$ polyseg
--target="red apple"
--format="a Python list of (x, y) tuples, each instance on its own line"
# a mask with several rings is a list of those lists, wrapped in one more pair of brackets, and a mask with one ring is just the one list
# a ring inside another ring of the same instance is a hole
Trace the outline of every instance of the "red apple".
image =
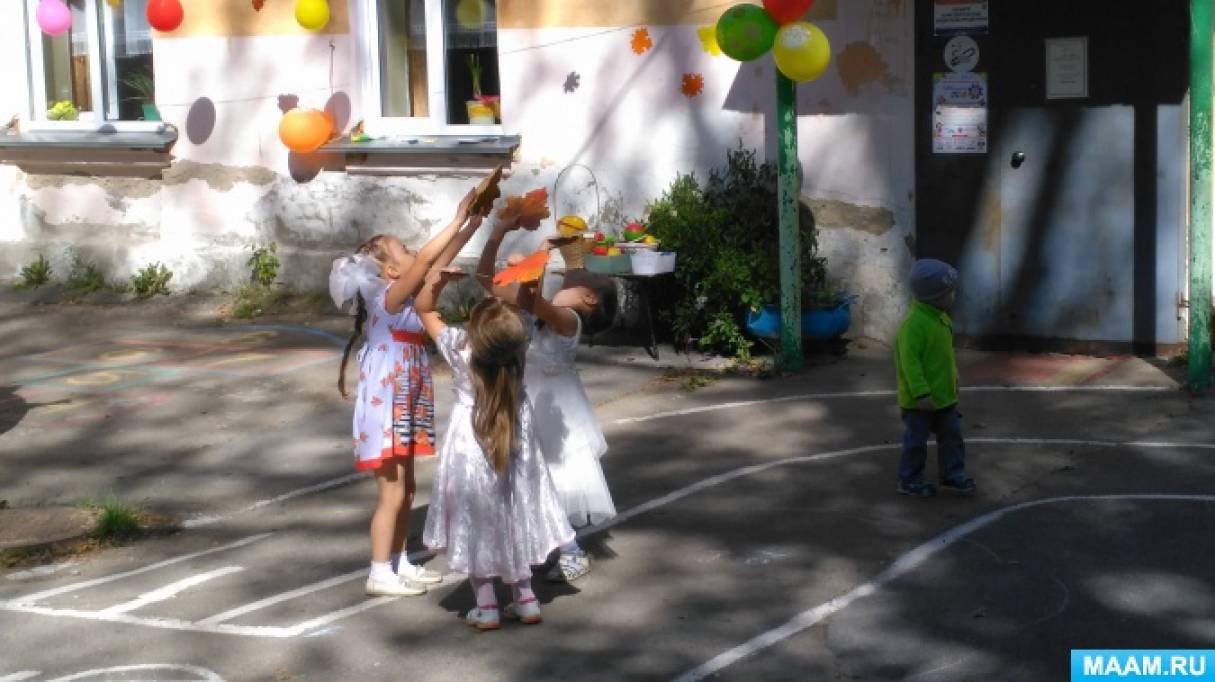
[(608, 247), (604, 246), (594, 246), (591, 251), (592, 255), (601, 256), (608, 256)]

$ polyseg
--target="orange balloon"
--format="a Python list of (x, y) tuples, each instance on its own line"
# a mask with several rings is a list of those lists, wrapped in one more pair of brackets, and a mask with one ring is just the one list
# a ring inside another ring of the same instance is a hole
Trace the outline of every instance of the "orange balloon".
[(292, 151), (298, 153), (310, 153), (315, 151), (327, 142), (332, 135), (335, 125), (332, 117), (326, 113), (318, 110), (297, 108), (289, 111), (281, 119), (278, 131), (281, 141)]

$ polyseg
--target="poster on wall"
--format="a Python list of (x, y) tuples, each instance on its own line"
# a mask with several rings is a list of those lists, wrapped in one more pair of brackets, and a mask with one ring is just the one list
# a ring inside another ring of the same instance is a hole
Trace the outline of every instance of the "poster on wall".
[(988, 152), (988, 91), (986, 73), (934, 73), (933, 101), (934, 105), (933, 122), (933, 154), (983, 154)]
[(1046, 99), (1088, 98), (1088, 72), (1087, 37), (1068, 37), (1046, 39)]
[(989, 1), (961, 0), (934, 0), (934, 35), (953, 35), (971, 33), (987, 33), (989, 29)]

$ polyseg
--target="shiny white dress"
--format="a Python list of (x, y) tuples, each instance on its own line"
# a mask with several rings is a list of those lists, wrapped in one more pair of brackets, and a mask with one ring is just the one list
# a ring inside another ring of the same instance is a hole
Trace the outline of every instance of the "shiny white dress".
[(525, 383), (532, 400), (538, 440), (567, 517), (575, 527), (599, 523), (616, 516), (616, 509), (599, 461), (608, 448), (596, 415), (576, 369), (576, 354), (581, 332), (581, 321), (573, 311), (568, 311), (578, 322), (578, 331), (571, 337), (563, 337), (547, 325), (539, 326), (534, 317), (526, 316), (533, 325), (533, 332), (527, 355)]
[(525, 399), (520, 407), (518, 445), (505, 472), (497, 474), (477, 441), (472, 424), (473, 395), (466, 338), (463, 328), (449, 327), (434, 342), (451, 367), (455, 399), (445, 437), (440, 441), (439, 456), (423, 537), (424, 545), (446, 556), (449, 569), (481, 578), (499, 577), (509, 583), (532, 578), (531, 566), (544, 563), (550, 552), (574, 537), (536, 441), (534, 417), (529, 400)]

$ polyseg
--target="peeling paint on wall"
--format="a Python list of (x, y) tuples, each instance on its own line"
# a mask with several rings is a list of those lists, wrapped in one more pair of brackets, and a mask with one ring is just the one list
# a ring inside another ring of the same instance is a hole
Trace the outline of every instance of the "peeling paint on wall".
[(895, 226), (895, 216), (891, 210), (881, 207), (864, 206), (833, 200), (818, 199), (802, 196), (802, 203), (809, 207), (814, 216), (816, 227), (820, 229), (832, 229), (849, 228), (877, 236), (883, 236)]
[(854, 97), (860, 94), (862, 88), (868, 84), (875, 83), (883, 86), (889, 91), (893, 91), (901, 82), (890, 70), (886, 61), (875, 47), (866, 42), (854, 42), (845, 46), (836, 59), (836, 66), (846, 89), (849, 95)]

